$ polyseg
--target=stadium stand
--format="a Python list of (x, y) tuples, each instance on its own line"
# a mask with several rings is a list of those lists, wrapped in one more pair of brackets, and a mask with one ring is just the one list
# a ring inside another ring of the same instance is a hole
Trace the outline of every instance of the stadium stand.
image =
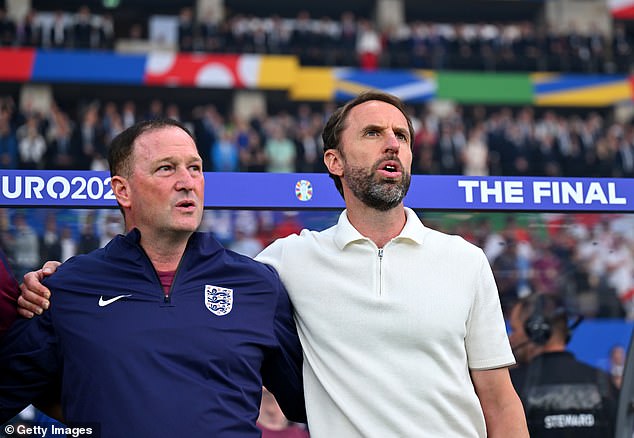
[[(633, 60), (634, 28), (629, 21), (597, 16), (597, 23), (551, 25), (544, 2), (483, 2), (475, 9), (465, 1), (452, 8), (429, 1), (403, 1), (400, 16), (391, 21), (378, 13), (377, 2), (253, 2), (153, 2), (151, 9), (141, 0), (120, 0), (114, 8), (72, 0), (60, 8), (58, 2), (32, 0), (24, 13), (0, 8), (0, 49), (66, 53), (135, 54), (156, 48), (180, 55), (291, 55), (299, 67), (346, 67), (354, 71), (373, 72), (431, 71), (435, 74), (462, 72), (471, 77), (486, 73), (496, 81), (510, 73), (527, 76), (541, 71), (605, 81), (619, 74), (619, 84), (628, 83)], [(207, 171), (275, 172), (323, 172), (320, 130), (339, 97), (327, 99), (294, 99), (289, 88), (255, 90), (262, 105), (246, 113), (235, 98), (244, 89), (136, 84), (61, 82), (0, 80), (0, 169), (103, 170), (108, 140), (136, 120), (166, 115), (184, 121), (194, 134)], [(414, 143), (414, 173), (483, 176), (634, 178), (634, 129), (632, 125), (631, 91), (608, 101), (542, 103), (538, 92), (519, 102), (433, 98), (408, 103), (417, 133)], [(454, 214), (425, 213), (426, 223), (462, 236), (483, 248), (494, 269), (505, 311), (517, 297), (536, 290), (562, 294), (567, 305), (589, 318), (634, 319), (634, 220), (631, 214), (597, 213), (469, 213)], [(94, 248), (122, 229), (118, 213), (112, 210), (0, 210), (0, 245), (20, 274), (51, 258), (65, 259)], [(251, 255), (287, 230), (305, 227), (324, 228), (336, 221), (336, 212), (208, 211), (202, 227), (213, 231), (223, 243)], [(25, 89), (42, 84), (50, 90), (48, 105), (37, 105), (26, 97)], [(534, 75), (524, 83), (539, 89)], [(288, 160), (276, 167), (282, 149)]]

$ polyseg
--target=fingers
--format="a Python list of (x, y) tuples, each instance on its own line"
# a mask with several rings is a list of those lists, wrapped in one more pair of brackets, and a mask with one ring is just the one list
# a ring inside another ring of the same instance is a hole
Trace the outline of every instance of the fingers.
[(19, 296), (17, 301), (18, 305), (17, 312), (18, 310), (18, 314), (26, 318), (31, 318), (37, 314), (41, 314), (43, 312), (43, 308), (40, 306), (32, 303), (28, 301), (21, 296)]
[(49, 307), (50, 292), (41, 282), (45, 275), (42, 270), (27, 273), (24, 277), (24, 281), (20, 286), (21, 295), (18, 299), (18, 306), (22, 311), (19, 310), (20, 315), (28, 317), (32, 317), (33, 315), (28, 316), (30, 312), (34, 314), (40, 314)]
[[(52, 274), (56, 268), (45, 265), (44, 268), (37, 271), (31, 271), (24, 275), (23, 282), (20, 286), (23, 296), (25, 291), (33, 293), (45, 299), (50, 298), (50, 291), (40, 282), (47, 276)], [(28, 298), (30, 297), (25, 297), (29, 301), (33, 301)], [(53, 262), (47, 262), (48, 264)]]
[(46, 276), (50, 275), (56, 271), (57, 269), (61, 264), (59, 261), (47, 261), (44, 265), (42, 269), (44, 276)]
[(31, 319), (36, 314), (28, 310), (23, 307), (20, 307), (20, 301), (21, 297), (19, 297), (18, 300), (18, 306), (17, 310), (18, 314), (24, 318), (29, 319)]
[(49, 300), (50, 296), (50, 291), (41, 283), (44, 278), (54, 273), (61, 263), (56, 261), (47, 261), (41, 270), (30, 272), (24, 275), (23, 283), (20, 286), (21, 295), (17, 299), (18, 309), (18, 314), (26, 318), (31, 318), (36, 314), (42, 314), (44, 310), (48, 309), (50, 304)]

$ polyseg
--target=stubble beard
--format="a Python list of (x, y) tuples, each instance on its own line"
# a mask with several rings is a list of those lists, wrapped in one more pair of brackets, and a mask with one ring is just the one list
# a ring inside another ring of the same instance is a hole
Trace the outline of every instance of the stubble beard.
[(411, 180), (411, 176), (409, 172), (402, 170), (401, 178), (397, 180), (388, 180), (380, 177), (376, 172), (380, 163), (385, 159), (381, 159), (370, 168), (359, 167), (345, 164), (344, 169), (347, 185), (355, 196), (366, 205), (379, 211), (387, 211), (399, 205), (407, 194)]

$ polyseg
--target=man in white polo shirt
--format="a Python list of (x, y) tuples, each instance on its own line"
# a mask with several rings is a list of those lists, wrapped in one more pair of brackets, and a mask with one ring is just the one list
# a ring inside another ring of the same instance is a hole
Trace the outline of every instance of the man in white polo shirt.
[(493, 275), (483, 251), (457, 236), (451, 236), (426, 228), (411, 209), (405, 208), (402, 201), (410, 185), (413, 127), (400, 100), (382, 93), (364, 93), (333, 113), (323, 132), (326, 165), (347, 206), (336, 225), (322, 232), (307, 231), (275, 241), (256, 258), (276, 268), (291, 297), (304, 351), (304, 384), (311, 437), (501, 437), (529, 437), (521, 404), (510, 380), (507, 367), (515, 362), (509, 344)]
[(322, 232), (307, 231), (275, 241), (256, 258), (276, 268), (294, 304), (295, 316), (304, 352), (304, 385), (311, 438), (468, 437), (529, 437), (522, 405), (511, 383), (507, 367), (515, 363), (506, 332), (494, 278), (484, 252), (457, 236), (450, 236), (425, 227), (414, 212), (402, 205), (409, 186), (414, 130), (401, 101), (389, 94), (371, 92), (362, 94), (334, 112), (323, 130), (325, 163), (347, 206), (336, 225)]

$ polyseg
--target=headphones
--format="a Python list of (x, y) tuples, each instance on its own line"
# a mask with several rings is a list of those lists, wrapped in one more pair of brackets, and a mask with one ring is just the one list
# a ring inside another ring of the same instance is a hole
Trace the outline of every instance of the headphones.
[[(550, 300), (555, 304), (555, 308), (551, 312), (546, 311), (546, 298), (544, 294), (538, 294), (536, 298), (535, 307), (532, 314), (528, 317), (524, 324), (524, 329), (530, 341), (538, 345), (545, 345), (552, 336), (552, 324), (555, 319), (563, 316), (568, 320), (568, 311), (553, 298)], [(566, 338), (566, 344), (570, 339), (571, 333), (583, 320), (583, 315), (574, 315), (572, 322), (569, 323)]]

